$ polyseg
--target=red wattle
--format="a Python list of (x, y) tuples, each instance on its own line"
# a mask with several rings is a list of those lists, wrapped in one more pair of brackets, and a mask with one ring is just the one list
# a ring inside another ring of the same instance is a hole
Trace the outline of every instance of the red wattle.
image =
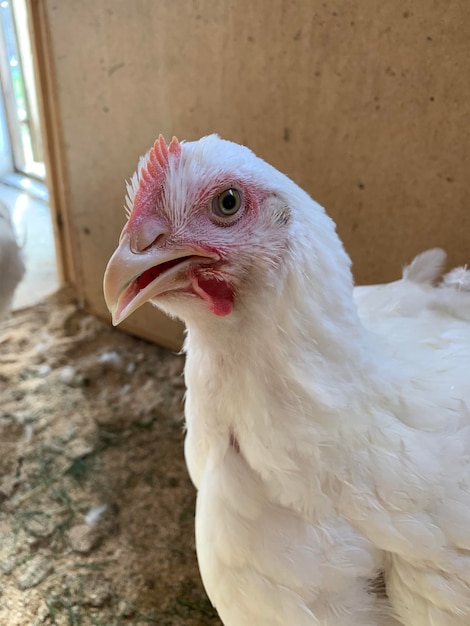
[(234, 292), (232, 286), (225, 281), (210, 276), (206, 276), (202, 274), (197, 274), (192, 277), (193, 288), (196, 294), (206, 301), (214, 314), (220, 316), (226, 316), (230, 314), (233, 308), (234, 300)]

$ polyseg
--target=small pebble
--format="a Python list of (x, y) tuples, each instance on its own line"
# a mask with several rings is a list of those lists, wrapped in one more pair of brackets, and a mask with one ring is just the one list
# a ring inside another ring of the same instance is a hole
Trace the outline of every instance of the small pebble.
[(73, 460), (78, 459), (84, 457), (93, 452), (94, 449), (85, 439), (78, 437), (80, 438), (73, 439), (67, 444), (63, 446), (63, 450), (65, 454), (68, 459)]
[(12, 573), (12, 572), (15, 568), (17, 564), (17, 560), (15, 556), (10, 556), (0, 561), (0, 570), (3, 574), (8, 575)]
[(20, 590), (28, 589), (37, 586), (51, 574), (54, 570), (54, 565), (52, 560), (39, 556), (35, 556), (22, 567), (17, 579), (17, 585)]
[(97, 579), (92, 577), (88, 579), (84, 582), (82, 591), (83, 593), (83, 603), (96, 608), (106, 605), (112, 596), (112, 590), (109, 581)]
[(97, 546), (101, 538), (100, 534), (96, 532), (96, 529), (86, 524), (79, 524), (70, 528), (67, 534), (69, 546), (75, 552), (86, 554), (87, 553)]
[(40, 512), (37, 514), (32, 516), (25, 520), (24, 527), (27, 532), (35, 537), (40, 537), (44, 538), (52, 535), (55, 529), (56, 525), (55, 521), (53, 517)]
[(119, 617), (130, 617), (134, 615), (135, 613), (135, 609), (132, 604), (128, 601), (124, 600), (120, 600), (118, 604), (117, 611)]

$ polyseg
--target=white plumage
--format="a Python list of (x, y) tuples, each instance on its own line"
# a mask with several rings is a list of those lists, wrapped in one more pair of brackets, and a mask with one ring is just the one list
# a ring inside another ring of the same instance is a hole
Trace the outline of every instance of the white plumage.
[(15, 290), (17, 286), (23, 277), (25, 270), (20, 248), (18, 247), (8, 207), (0, 202), (0, 320), (6, 316), (9, 311)]
[[(468, 626), (470, 622), (470, 272), (460, 267), (441, 278), (445, 254), (436, 248), (417, 257), (394, 284), (353, 288), (350, 261), (326, 212), (293, 182), (245, 148), (210, 135), (196, 142), (167, 145), (159, 138), (133, 180), (130, 217), (105, 276), (105, 294), (116, 324), (147, 300), (186, 321), (186, 461), (198, 494), (196, 520), (197, 553), (204, 585), (225, 626), (389, 626)], [(228, 216), (222, 202), (228, 189), (240, 193), (240, 206)], [(386, 594), (377, 590), (377, 580), (383, 577)]]

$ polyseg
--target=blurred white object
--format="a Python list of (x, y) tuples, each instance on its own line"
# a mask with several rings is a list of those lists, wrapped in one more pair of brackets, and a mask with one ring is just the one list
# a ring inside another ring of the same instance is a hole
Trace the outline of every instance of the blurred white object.
[(60, 372), (60, 379), (64, 384), (71, 385), (73, 383), (77, 373), (74, 367), (67, 365), (62, 368)]
[(25, 271), (25, 267), (20, 247), (18, 245), (12, 223), (9, 210), (4, 204), (0, 202), (0, 320), (4, 318), (9, 312), (14, 293), (16, 288), (24, 276)]
[(108, 506), (106, 504), (102, 504), (93, 507), (88, 511), (85, 517), (85, 522), (90, 526), (94, 526), (98, 524), (101, 520), (108, 510)]
[(101, 354), (99, 358), (99, 363), (106, 367), (104, 368), (118, 370), (122, 368), (122, 359), (120, 355), (115, 351), (109, 351)]

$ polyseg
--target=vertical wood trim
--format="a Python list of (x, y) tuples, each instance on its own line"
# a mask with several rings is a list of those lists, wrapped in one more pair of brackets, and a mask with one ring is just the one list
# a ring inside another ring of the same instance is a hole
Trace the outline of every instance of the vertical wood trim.
[(53, 59), (52, 43), (48, 24), (46, 4), (43, 0), (26, 0), (26, 5), (37, 88), (39, 113), (44, 145), (44, 155), (46, 166), (46, 177), (49, 193), (57, 257), (59, 280), (63, 282), (71, 282), (76, 285), (79, 298), (83, 299), (78, 260), (74, 252), (73, 239), (73, 217), (70, 211), (69, 187), (67, 177), (65, 151), (56, 85), (56, 76)]

